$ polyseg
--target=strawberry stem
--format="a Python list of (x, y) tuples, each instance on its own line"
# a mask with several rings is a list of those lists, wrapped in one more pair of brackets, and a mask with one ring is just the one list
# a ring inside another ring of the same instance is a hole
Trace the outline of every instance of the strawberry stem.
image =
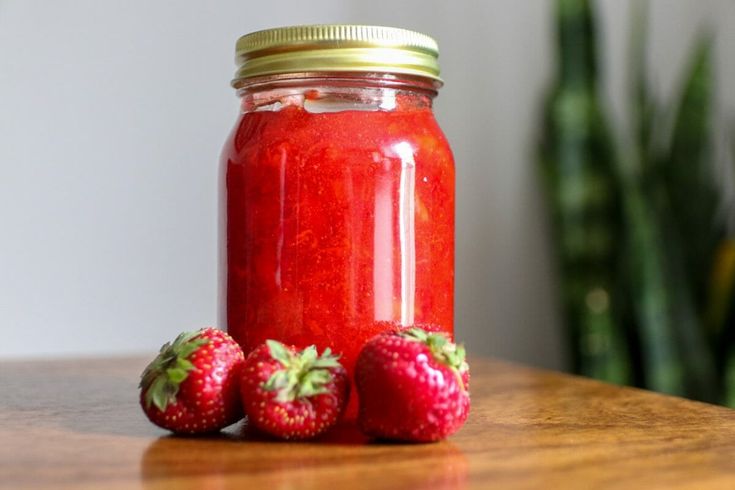
[(329, 348), (325, 349), (320, 357), (314, 344), (299, 352), (290, 349), (280, 342), (273, 340), (266, 341), (271, 357), (283, 365), (283, 369), (276, 370), (263, 385), (263, 389), (267, 391), (277, 391), (276, 401), (283, 403), (289, 402), (301, 398), (305, 398), (329, 392), (326, 386), (332, 381), (333, 377), (329, 369), (341, 366), (338, 361), (339, 356), (333, 354)]
[(210, 341), (199, 337), (203, 330), (189, 332), (183, 332), (171, 343), (167, 343), (162, 346), (156, 358), (146, 367), (141, 376), (139, 387), (145, 391), (144, 399), (147, 409), (153, 403), (159, 410), (164, 411), (168, 405), (174, 403), (181, 384), (195, 367), (188, 359), (192, 354)]
[(466, 359), (466, 352), (464, 346), (453, 343), (446, 334), (438, 332), (436, 333), (430, 333), (418, 327), (412, 327), (400, 333), (401, 336), (409, 340), (419, 342), (427, 345), (435, 360), (451, 369), (458, 379), (460, 386), (466, 388), (462, 379), (462, 374), (469, 369)]

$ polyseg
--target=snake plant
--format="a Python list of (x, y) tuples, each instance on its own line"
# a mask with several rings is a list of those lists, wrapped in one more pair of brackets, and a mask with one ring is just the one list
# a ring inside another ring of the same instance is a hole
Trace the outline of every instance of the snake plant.
[(629, 91), (630, 122), (624, 131), (609, 124), (600, 90), (599, 55), (596, 50), (595, 4), (588, 0), (557, 0), (558, 66), (556, 79), (545, 106), (539, 158), (549, 200), (559, 267), (561, 300), (573, 355), (573, 368), (579, 373), (612, 382), (634, 384), (663, 392), (704, 400), (735, 404), (735, 241), (728, 236), (723, 217), (725, 186), (717, 182), (713, 140), (715, 133), (712, 45), (710, 37), (702, 36), (691, 56), (676, 100), (664, 104), (656, 99), (646, 77), (645, 40), (645, 2), (638, 2), (633, 31)]

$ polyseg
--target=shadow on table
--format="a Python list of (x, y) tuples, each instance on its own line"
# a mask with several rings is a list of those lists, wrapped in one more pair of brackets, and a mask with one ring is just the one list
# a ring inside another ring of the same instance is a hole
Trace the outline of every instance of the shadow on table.
[(378, 488), (405, 488), (448, 489), (463, 488), (466, 484), (468, 464), (465, 455), (449, 441), (430, 444), (404, 444), (371, 442), (350, 423), (342, 424), (318, 440), (307, 442), (290, 442), (276, 441), (253, 430), (244, 422), (214, 437), (186, 437), (170, 436), (157, 439), (145, 451), (141, 460), (141, 476), (144, 484), (151, 488), (165, 481), (174, 485), (179, 478), (189, 483), (206, 484), (206, 488), (228, 488), (246, 484), (268, 489), (293, 488), (353, 488), (357, 486), (374, 486)]

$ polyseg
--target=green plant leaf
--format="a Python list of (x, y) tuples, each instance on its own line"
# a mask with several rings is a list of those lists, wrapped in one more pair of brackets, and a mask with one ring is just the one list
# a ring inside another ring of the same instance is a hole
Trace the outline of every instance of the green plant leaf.
[[(631, 292), (640, 329), (642, 364), (644, 370), (645, 386), (656, 391), (708, 401), (716, 401), (717, 397), (713, 358), (697, 316), (690, 283), (685, 272), (683, 256), (679, 247), (675, 228), (671, 223), (671, 212), (660, 182), (656, 181), (644, 183), (638, 172), (626, 172), (624, 180), (625, 212), (628, 232), (626, 248), (629, 258)], [(635, 152), (629, 152), (629, 158), (635, 159)], [(641, 168), (632, 164), (628, 169)]]
[(651, 157), (656, 148), (654, 138), (658, 128), (658, 108), (653, 95), (649, 89), (647, 70), (648, 62), (646, 50), (649, 4), (649, 0), (638, 0), (632, 4), (631, 36), (629, 58), (630, 62), (629, 75), (629, 106), (631, 117), (633, 138), (632, 139), (635, 149), (639, 152), (638, 162), (641, 166), (641, 172), (646, 173), (652, 171), (648, 168), (653, 162)]
[[(603, 105), (598, 94), (597, 36), (593, 3), (586, 0), (558, 0), (557, 5), (557, 32), (558, 54), (557, 78), (546, 102), (539, 155), (540, 168), (544, 177), (554, 231), (554, 238), (560, 282), (559, 293), (571, 348), (573, 368), (577, 373), (624, 385), (631, 380), (629, 355), (626, 343), (626, 331), (618, 322), (618, 312), (612, 307), (619, 304), (615, 288), (620, 260), (621, 210), (614, 146)], [(588, 302), (590, 297), (603, 297), (604, 301)]]
[(708, 36), (701, 39), (692, 55), (682, 88), (676, 111), (669, 149), (663, 157), (660, 169), (671, 211), (672, 223), (680, 240), (685, 266), (685, 272), (691, 283), (698, 314), (702, 315), (705, 308), (707, 286), (716, 248), (725, 231), (724, 222), (718, 219), (718, 210), (721, 203), (721, 192), (716, 183), (712, 136), (714, 131), (713, 97), (712, 42)]

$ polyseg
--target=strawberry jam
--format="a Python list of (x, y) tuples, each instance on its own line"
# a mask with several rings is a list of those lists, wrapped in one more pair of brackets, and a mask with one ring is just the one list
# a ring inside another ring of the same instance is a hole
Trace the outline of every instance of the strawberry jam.
[(221, 310), (223, 323), (247, 353), (269, 338), (302, 347), (315, 343), (320, 351), (327, 347), (342, 355), (342, 362), (351, 374), (359, 350), (374, 334), (403, 325), (427, 322), (453, 334), (454, 232), (454, 166), (451, 151), (433, 115), (430, 95), (410, 90), (377, 90), (379, 97), (355, 98), (355, 89), (303, 88), (243, 95), (243, 112), (224, 148), (222, 161)]

